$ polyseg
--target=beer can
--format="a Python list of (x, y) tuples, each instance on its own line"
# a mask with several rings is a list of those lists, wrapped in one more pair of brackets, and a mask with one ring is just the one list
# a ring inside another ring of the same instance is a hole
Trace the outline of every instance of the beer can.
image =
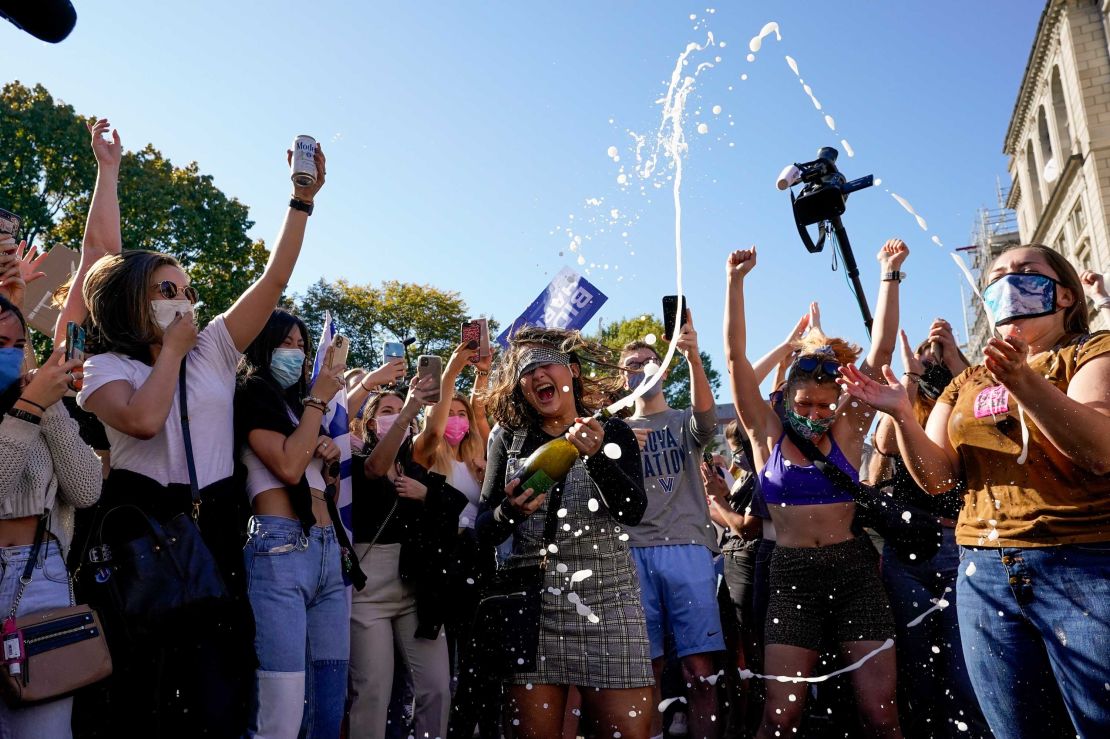
[(295, 185), (302, 187), (307, 187), (316, 183), (316, 166), (315, 161), (316, 141), (313, 137), (306, 135), (300, 135), (295, 138), (292, 148), (291, 178)]
[(21, 222), (21, 217), (9, 211), (0, 208), (0, 234), (6, 234), (10, 235), (14, 238), (18, 238)]

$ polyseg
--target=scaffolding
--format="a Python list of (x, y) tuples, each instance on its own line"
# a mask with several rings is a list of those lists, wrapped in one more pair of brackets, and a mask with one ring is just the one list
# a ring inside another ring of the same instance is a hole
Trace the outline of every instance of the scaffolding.
[[(982, 273), (1006, 247), (1020, 243), (1016, 212), (1005, 207), (1009, 192), (1009, 188), (996, 181), (997, 208), (982, 207), (977, 210), (970, 236), (970, 245), (957, 250), (970, 256), (970, 268), (978, 282)], [(964, 290), (964, 320), (967, 339), (964, 349), (969, 356), (978, 356), (991, 334), (991, 328), (978, 298)]]

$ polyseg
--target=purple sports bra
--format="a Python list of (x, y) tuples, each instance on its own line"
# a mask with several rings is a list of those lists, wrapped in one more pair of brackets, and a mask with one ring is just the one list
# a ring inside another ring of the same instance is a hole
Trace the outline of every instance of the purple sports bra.
[[(774, 446), (771, 456), (760, 475), (760, 487), (767, 505), (811, 505), (853, 502), (853, 496), (836, 488), (830, 480), (813, 465), (803, 466), (791, 463), (784, 459), (781, 448), (785, 432)], [(858, 482), (858, 473), (846, 459), (831, 435), (832, 447), (827, 459), (849, 475), (853, 481)]]

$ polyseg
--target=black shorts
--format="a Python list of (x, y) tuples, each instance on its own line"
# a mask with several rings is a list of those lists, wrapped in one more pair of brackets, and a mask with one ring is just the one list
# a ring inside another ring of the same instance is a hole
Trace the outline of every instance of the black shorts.
[(878, 554), (865, 536), (829, 546), (800, 548), (776, 546), (772, 555), (770, 571), (770, 598), (766, 620), (765, 643), (796, 646), (818, 651), (829, 642), (885, 641), (895, 636), (894, 624), (888, 599), (878, 572)]

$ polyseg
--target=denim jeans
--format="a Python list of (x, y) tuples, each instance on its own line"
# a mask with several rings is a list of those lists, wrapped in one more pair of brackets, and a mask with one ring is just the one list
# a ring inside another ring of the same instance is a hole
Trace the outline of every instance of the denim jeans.
[(342, 576), (339, 548), (333, 527), (313, 527), (306, 537), (298, 521), (275, 516), (253, 516), (244, 555), (248, 581), (248, 593), (256, 623), (255, 643), (259, 664), (256, 677), (255, 712), (247, 735), (260, 738), (283, 737), (333, 738), (339, 735), (346, 693), (349, 652), (349, 613), (346, 589)]
[[(969, 739), (991, 736), (971, 685), (964, 660), (957, 613), (956, 579), (959, 567), (959, 551), (953, 529), (944, 527), (941, 547), (933, 559), (906, 563), (897, 557), (888, 543), (882, 552), (882, 578), (889, 597), (896, 628), (897, 674), (901, 725), (906, 739), (930, 739), (934, 737)], [(914, 627), (906, 626), (941, 598), (950, 602), (948, 607), (932, 613)], [(962, 731), (957, 721), (967, 726)]]
[(1107, 661), (1110, 650), (1110, 543), (1030, 548), (992, 548), (962, 547), (957, 589), (960, 631), (971, 681), (989, 725), (999, 739), (1019, 739), (1063, 736), (1104, 737), (1110, 722), (1110, 668)]
[[(45, 736), (54, 739), (66, 739), (71, 736), (71, 721), (72, 697), (67, 697), (38, 705), (15, 709), (9, 708), (0, 700), (0, 739), (38, 739)], [(32, 578), (23, 593), (16, 615), (21, 616), (47, 609), (72, 604), (66, 567), (57, 542), (52, 541), (40, 551), (38, 563), (32, 573)], [(32, 546), (0, 547), (0, 620), (6, 619), (20, 586), (20, 579), (31, 552)]]

